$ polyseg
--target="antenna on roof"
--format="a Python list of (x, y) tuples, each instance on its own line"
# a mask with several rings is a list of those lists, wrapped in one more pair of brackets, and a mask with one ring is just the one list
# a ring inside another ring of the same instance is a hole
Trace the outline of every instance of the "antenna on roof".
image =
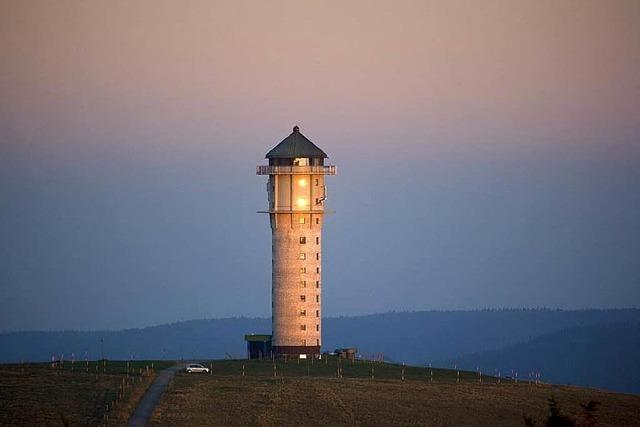
[(293, 128), (293, 132), (299, 132), (299, 126), (295, 125)]

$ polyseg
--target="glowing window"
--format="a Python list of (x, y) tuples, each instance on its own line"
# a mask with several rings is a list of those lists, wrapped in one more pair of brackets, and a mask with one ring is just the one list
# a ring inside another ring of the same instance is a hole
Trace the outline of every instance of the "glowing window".
[(302, 215), (299, 219), (299, 223), (301, 224), (305, 224), (305, 217), (303, 216)]
[(299, 207), (303, 207), (307, 206), (308, 203), (306, 199), (304, 198), (298, 198), (296, 202), (297, 206)]
[(306, 258), (306, 254), (304, 253), (300, 253), (299, 255), (299, 259), (301, 260), (305, 260)]
[(298, 180), (298, 185), (301, 187), (305, 187), (307, 185), (307, 181), (305, 179), (302, 179)]
[(296, 166), (308, 166), (309, 164), (309, 158), (295, 158), (293, 164)]

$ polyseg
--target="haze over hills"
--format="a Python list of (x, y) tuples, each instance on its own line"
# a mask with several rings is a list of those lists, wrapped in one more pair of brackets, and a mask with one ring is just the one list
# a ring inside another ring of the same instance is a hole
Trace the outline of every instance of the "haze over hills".
[[(455, 363), (473, 370), (480, 365), (485, 372), (492, 373), (495, 368), (507, 372), (514, 368), (523, 373), (533, 369), (542, 371), (546, 381), (598, 386), (614, 390), (640, 392), (640, 378), (638, 364), (640, 357), (638, 326), (640, 322), (640, 309), (566, 311), (560, 310), (537, 309), (531, 310), (434, 311), (386, 313), (363, 316), (326, 318), (323, 325), (324, 350), (328, 351), (338, 347), (356, 346), (364, 357), (383, 356), (388, 360), (423, 365), (431, 363), (451, 366)], [(105, 357), (112, 359), (204, 358), (245, 357), (244, 333), (267, 333), (271, 330), (269, 318), (228, 318), (195, 320), (144, 328), (115, 331), (95, 331), (19, 332), (0, 334), (0, 362), (47, 361), (54, 355), (64, 354), (66, 360)], [(620, 379), (624, 372), (629, 373), (628, 378)], [(588, 374), (590, 367), (598, 375)]]
[(525, 381), (529, 379), (529, 373), (537, 371), (544, 373), (544, 379), (557, 383), (577, 384), (626, 392), (640, 393), (640, 323), (630, 324), (596, 324), (567, 329), (534, 338), (527, 342), (516, 344), (500, 349), (470, 354), (457, 358), (432, 363), (436, 367), (448, 367), (455, 366), (464, 370), (480, 370), (493, 376), (500, 370), (501, 375), (515, 377)]

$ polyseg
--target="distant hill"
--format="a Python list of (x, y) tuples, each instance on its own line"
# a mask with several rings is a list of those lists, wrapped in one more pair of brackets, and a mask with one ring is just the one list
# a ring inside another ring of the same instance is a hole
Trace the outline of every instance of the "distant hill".
[(544, 381), (563, 384), (574, 384), (627, 392), (640, 393), (640, 323), (634, 324), (608, 324), (583, 326), (564, 330), (541, 336), (525, 342), (490, 351), (471, 354), (448, 360), (435, 362), (433, 366), (448, 367), (456, 365), (459, 369), (474, 370), (478, 369), (493, 375), (496, 369), (500, 370), (502, 376), (513, 376), (516, 371), (522, 380), (528, 379), (528, 373), (532, 371), (541, 371)]
[[(481, 354), (514, 346), (569, 329), (600, 325), (640, 323), (640, 309), (600, 310), (540, 310), (431, 311), (386, 313), (362, 316), (326, 318), (323, 324), (324, 350), (331, 350), (338, 347), (356, 346), (365, 357), (383, 354), (387, 360), (423, 365), (432, 361), (449, 361), (471, 353)], [(245, 357), (244, 333), (269, 333), (271, 326), (270, 318), (226, 318), (188, 321), (137, 329), (114, 331), (89, 331), (21, 332), (0, 334), (0, 362), (45, 361), (63, 352), (68, 360), (73, 352), (76, 359), (106, 357), (113, 359), (204, 358)], [(572, 377), (563, 381), (584, 384), (580, 377)], [(546, 359), (554, 360), (553, 352), (549, 352)], [(551, 370), (543, 369), (547, 379)], [(620, 358), (633, 354), (622, 353)], [(477, 363), (469, 361), (474, 369)], [(606, 369), (603, 365), (593, 369)], [(519, 359), (513, 359), (514, 366)]]

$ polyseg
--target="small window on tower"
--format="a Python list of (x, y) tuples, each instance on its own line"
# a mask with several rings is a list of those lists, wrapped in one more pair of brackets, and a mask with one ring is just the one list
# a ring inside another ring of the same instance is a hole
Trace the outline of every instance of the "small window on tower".
[(316, 224), (319, 224), (320, 222), (319, 218), (316, 218)]
[(306, 325), (302, 324), (304, 325), (300, 325), (300, 329), (304, 331), (306, 331)]
[(318, 314), (320, 314), (319, 310), (316, 310), (316, 317), (320, 317), (320, 315)]
[(316, 243), (318, 246), (320, 242), (320, 238), (318, 237), (316, 237)]
[(301, 260), (305, 260), (306, 258), (306, 254), (304, 253), (300, 253), (299, 255), (299, 259)]
[(307, 301), (306, 300), (306, 296), (304, 295), (300, 295), (300, 300), (303, 302)]
[(300, 245), (301, 244), (306, 244), (306, 237), (303, 236), (299, 238)]
[(320, 286), (320, 282), (318, 281), (316, 281), (316, 288), (319, 288)]
[(316, 302), (319, 303), (319, 295), (316, 295)]
[(318, 323), (316, 326), (316, 331), (319, 331), (320, 327)]
[(305, 217), (303, 216), (302, 215), (299, 219), (299, 223), (301, 224), (305, 224)]
[(320, 259), (319, 254), (320, 253), (316, 253), (316, 260), (319, 260)]
[(318, 273), (320, 273), (320, 268), (318, 267), (316, 267), (316, 273), (320, 274)]
[(301, 310), (300, 312), (300, 316), (304, 317), (305, 315), (306, 317), (306, 310)]
[(315, 179), (315, 186), (318, 186), (319, 184), (319, 179)]
[(306, 267), (301, 267), (300, 269), (300, 273), (306, 273)]
[(306, 280), (305, 282), (304, 280), (300, 282), (301, 286), (301, 287), (306, 288)]

